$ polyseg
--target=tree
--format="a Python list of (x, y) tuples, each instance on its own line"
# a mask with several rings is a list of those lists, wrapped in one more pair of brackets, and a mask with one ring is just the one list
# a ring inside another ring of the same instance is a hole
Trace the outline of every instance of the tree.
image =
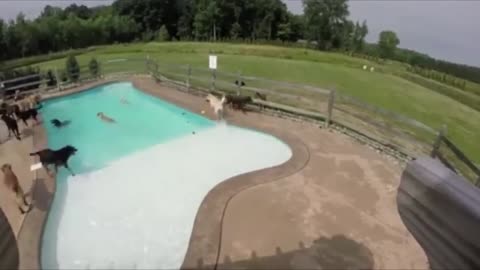
[(279, 25), (278, 36), (280, 40), (284, 42), (290, 40), (290, 38), (292, 34), (291, 24), (288, 22)]
[(218, 17), (220, 10), (215, 1), (208, 1), (197, 7), (197, 11), (193, 23), (195, 34), (196, 39), (203, 40), (207, 40), (211, 37), (216, 40), (216, 33), (221, 29), (217, 27), (217, 23)]
[(305, 35), (305, 29), (304, 31), (305, 25), (304, 15), (296, 15), (289, 13), (288, 16), (288, 20), (290, 24), (291, 32), (290, 40), (293, 41), (298, 41), (299, 39), (303, 39)]
[(165, 26), (166, 25), (162, 25), (159, 31), (158, 31), (156, 40), (159, 41), (168, 41), (170, 40), (170, 36)]
[(68, 78), (72, 81), (76, 81), (79, 79), (80, 75), (80, 68), (75, 56), (73, 55), (71, 55), (67, 58), (66, 63), (66, 74)]
[(328, 50), (340, 46), (341, 42), (345, 35), (343, 28), (347, 21), (347, 17), (349, 14), (347, 0), (303, 0), (305, 21), (306, 25), (306, 32), (308, 40), (317, 42), (317, 48)]
[(241, 37), (242, 35), (242, 29), (241, 25), (237, 22), (235, 22), (232, 26), (230, 33), (230, 37), (235, 40)]
[(384, 31), (382, 31), (379, 36), (379, 40), (378, 43), (380, 56), (383, 58), (389, 58), (393, 57), (398, 44), (400, 43), (400, 41), (397, 36), (395, 32), (388, 30)]
[(92, 58), (89, 63), (89, 70), (90, 72), (93, 77), (98, 77), (99, 73), (99, 65), (98, 61), (94, 58)]
[(355, 25), (354, 30), (352, 43), (353, 49), (354, 51), (359, 52), (363, 50), (365, 43), (365, 38), (368, 33), (368, 28), (365, 20), (364, 20), (361, 25), (357, 22)]
[(5, 41), (5, 37), (7, 26), (1, 18), (0, 21), (0, 60), (3, 60), (7, 58), (6, 51), (7, 53), (7, 45)]

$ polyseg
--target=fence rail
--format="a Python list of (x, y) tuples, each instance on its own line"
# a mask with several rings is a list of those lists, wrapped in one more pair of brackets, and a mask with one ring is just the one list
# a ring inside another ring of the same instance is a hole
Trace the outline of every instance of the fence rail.
[[(455, 172), (460, 174), (470, 179), (476, 186), (480, 186), (480, 170), (452, 141), (445, 136), (446, 130), (445, 128), (440, 131), (436, 140), (433, 146), (431, 157), (439, 159), (445, 166), (449, 168)], [(446, 151), (441, 151), (442, 145), (444, 145), (447, 147)]]
[[(430, 155), (438, 132), (433, 128), (419, 121), (391, 111), (368, 104), (353, 97), (342, 94), (337, 91), (324, 89), (312, 86), (285, 82), (280, 82), (252, 76), (245, 76), (240, 72), (234, 73), (195, 67), (188, 65), (176, 65), (161, 63), (151, 59), (146, 59), (146, 70), (160, 81), (165, 80), (172, 82), (187, 89), (196, 88), (206, 91), (252, 95), (256, 92), (268, 95), (268, 102), (253, 99), (259, 105), (278, 109), (325, 121), (325, 126), (338, 125), (360, 133), (368, 138), (373, 139), (386, 147), (410, 157), (417, 157), (423, 155)], [(479, 181), (477, 172), (480, 171), (450, 140), (443, 136), (440, 142), (449, 146), (455, 154), (439, 153), (434, 157), (447, 162), (450, 169), (463, 175), (477, 185)], [(240, 86), (234, 82), (244, 82), (246, 86)], [(466, 173), (467, 169), (475, 173)], [(455, 158), (459, 160), (450, 161)]]

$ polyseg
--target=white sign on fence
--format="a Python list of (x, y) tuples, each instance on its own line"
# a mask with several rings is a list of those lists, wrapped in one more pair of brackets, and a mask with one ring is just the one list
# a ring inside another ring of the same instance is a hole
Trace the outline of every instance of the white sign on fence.
[(209, 68), (212, 69), (217, 69), (217, 56), (215, 55), (209, 55)]

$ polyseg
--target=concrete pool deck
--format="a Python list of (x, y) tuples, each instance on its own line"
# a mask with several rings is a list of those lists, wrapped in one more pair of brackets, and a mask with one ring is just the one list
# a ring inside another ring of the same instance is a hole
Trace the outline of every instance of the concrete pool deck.
[[(270, 133), (290, 145), (294, 154), (291, 160), (280, 166), (239, 176), (222, 183), (210, 191), (199, 208), (183, 268), (256, 269), (339, 269), (343, 268), (370, 269), (427, 269), (428, 263), (423, 251), (404, 226), (398, 215), (395, 198), (402, 168), (368, 147), (359, 144), (349, 137), (322, 129), (312, 124), (291, 121), (253, 112), (243, 113), (228, 111), (226, 118), (229, 123)], [(52, 181), (44, 180), (43, 196), (48, 203), (36, 207), (27, 217), (19, 238), (21, 266), (35, 269), (39, 244), (25, 238), (40, 238), (41, 224), (29, 220), (41, 220), (41, 211), (45, 217), (49, 207), (48, 195), (53, 193)], [(136, 87), (147, 92), (197, 113), (206, 110), (206, 116), (212, 118), (211, 110), (203, 98), (185, 93), (157, 84), (151, 78), (130, 78)], [(31, 147), (38, 149), (47, 144), (43, 128), (35, 127), (34, 141), (18, 143), (13, 141), (0, 145), (1, 161), (19, 160), (15, 167), (18, 175), (24, 174), (26, 191), (29, 180), (36, 178), (29, 172)], [(18, 212), (5, 210), (16, 206), (1, 190), (0, 202), (15, 232), (19, 232), (22, 219)], [(37, 249), (37, 254), (26, 252), (27, 245)], [(68, 92), (75, 92), (94, 86), (90, 84)], [(29, 264), (24, 260), (33, 260)]]

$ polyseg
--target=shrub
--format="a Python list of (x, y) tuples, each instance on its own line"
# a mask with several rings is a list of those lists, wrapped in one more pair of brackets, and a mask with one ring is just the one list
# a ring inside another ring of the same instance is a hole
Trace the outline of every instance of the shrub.
[(159, 41), (168, 41), (170, 40), (170, 36), (167, 29), (166, 29), (165, 25), (162, 25), (157, 34), (156, 40)]
[(47, 81), (48, 79), (47, 84), (49, 86), (55, 86), (57, 83), (56, 79), (52, 71), (50, 70), (48, 70), (46, 76)]
[(92, 58), (89, 63), (89, 70), (90, 72), (93, 77), (98, 77), (99, 73), (99, 65), (98, 61), (94, 58)]
[(75, 56), (73, 55), (71, 55), (67, 58), (66, 63), (66, 71), (68, 78), (72, 81), (76, 81), (79, 79), (80, 75), (80, 68)]

